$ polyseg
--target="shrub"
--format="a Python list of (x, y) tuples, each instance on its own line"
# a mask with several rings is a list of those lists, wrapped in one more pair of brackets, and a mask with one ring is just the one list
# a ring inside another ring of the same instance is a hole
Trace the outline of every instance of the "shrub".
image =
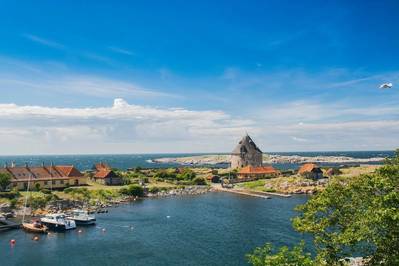
[(132, 196), (136, 196), (140, 197), (144, 196), (144, 190), (142, 186), (134, 184), (131, 184), (133, 185), (129, 185), (127, 188), (123, 188), (118, 191), (122, 194)]
[(7, 188), (11, 183), (11, 175), (7, 173), (0, 173), (0, 191), (5, 191)]
[(157, 187), (155, 186), (150, 188), (149, 187), (149, 192), (153, 194), (157, 193), (161, 190)]
[(207, 184), (205, 179), (201, 177), (196, 177), (193, 181), (194, 184), (197, 185), (205, 185)]
[(21, 195), (20, 194), (19, 192), (12, 191), (8, 191), (10, 192), (0, 192), (0, 198), (4, 198), (11, 199), (17, 198)]

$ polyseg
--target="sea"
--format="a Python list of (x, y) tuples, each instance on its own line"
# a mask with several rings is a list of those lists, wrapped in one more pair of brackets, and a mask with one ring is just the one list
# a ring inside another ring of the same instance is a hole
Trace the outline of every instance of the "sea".
[[(277, 246), (286, 245), (292, 246), (304, 238), (310, 243), (310, 237), (301, 235), (292, 229), (290, 219), (296, 215), (294, 207), (307, 201), (307, 196), (294, 196), (290, 198), (273, 197), (269, 199), (265, 199), (239, 195), (223, 192), (212, 192), (202, 195), (139, 200), (132, 203), (109, 209), (109, 213), (97, 214), (97, 225), (84, 227), (62, 233), (52, 233), (48, 235), (39, 235), (39, 241), (31, 240), (35, 235), (21, 230), (14, 230), (0, 233), (0, 265), (6, 266), (11, 265), (71, 266), (86, 265), (130, 265), (140, 266), (163, 265), (170, 266), (248, 265), (246, 255), (258, 247), (270, 242)], [(11, 238), (16, 241), (15, 245), (10, 245)]]
[[(195, 153), (189, 154), (108, 154), (84, 155), (31, 155), (9, 156), (0, 156), (0, 167), (4, 166), (7, 162), (8, 166), (13, 162), (17, 165), (22, 166), (26, 164), (33, 166), (34, 165), (41, 165), (42, 163), (49, 165), (52, 163), (56, 165), (73, 165), (82, 171), (91, 169), (95, 163), (102, 162), (108, 163), (111, 167), (126, 170), (124, 169), (137, 167), (148, 168), (160, 168), (175, 167), (182, 166), (175, 163), (154, 163), (153, 160), (155, 159), (167, 157), (177, 157), (201, 155), (205, 155), (207, 154)], [(283, 152), (269, 153), (272, 154), (284, 155), (315, 156), (343, 156), (359, 158), (390, 157), (394, 155), (394, 151), (339, 151), (337, 152)], [(295, 169), (300, 165), (288, 163), (276, 164), (274, 166), (280, 170)], [(225, 168), (229, 166), (225, 164), (211, 165), (215, 167)], [(321, 166), (335, 166), (340, 164), (330, 163), (326, 163)]]

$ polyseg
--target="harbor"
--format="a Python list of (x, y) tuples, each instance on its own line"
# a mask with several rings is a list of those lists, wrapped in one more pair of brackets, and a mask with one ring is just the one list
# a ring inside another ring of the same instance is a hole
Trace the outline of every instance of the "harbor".
[[(108, 213), (96, 214), (96, 226), (79, 226), (75, 229), (60, 233), (52, 232), (48, 235), (39, 235), (40, 240), (33, 240), (34, 234), (18, 230), (12, 230), (2, 233), (0, 239), (0, 257), (7, 257), (7, 261), (1, 265), (62, 265), (126, 265), (127, 261), (131, 265), (247, 265), (245, 255), (255, 247), (267, 241), (290, 245), (301, 239), (301, 235), (292, 230), (289, 219), (295, 215), (294, 207), (307, 201), (307, 196), (294, 196), (289, 199), (274, 197), (269, 200), (223, 192), (212, 192), (196, 196), (156, 198), (144, 200), (137, 200), (130, 203), (120, 204), (116, 207), (108, 208)], [(112, 246), (112, 252), (101, 251)], [(11, 239), (15, 239), (15, 245), (10, 244)], [(68, 261), (59, 259), (68, 256)]]

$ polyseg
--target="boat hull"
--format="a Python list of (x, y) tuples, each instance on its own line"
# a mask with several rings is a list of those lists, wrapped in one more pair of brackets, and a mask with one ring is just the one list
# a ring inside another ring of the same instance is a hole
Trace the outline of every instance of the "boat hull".
[(82, 226), (91, 225), (95, 225), (96, 221), (95, 219), (87, 220), (82, 220), (74, 219), (74, 220), (76, 224), (77, 225)]
[(47, 233), (48, 229), (47, 226), (36, 227), (33, 225), (28, 223), (24, 223), (23, 222), (22, 227), (26, 232), (35, 233)]

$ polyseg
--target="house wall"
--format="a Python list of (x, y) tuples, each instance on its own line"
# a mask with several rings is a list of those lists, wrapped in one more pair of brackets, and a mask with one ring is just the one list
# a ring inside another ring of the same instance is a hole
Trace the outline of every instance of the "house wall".
[[(40, 184), (40, 188), (52, 189), (51, 188), (55, 189), (59, 189), (69, 187), (67, 186), (82, 185), (87, 185), (87, 178), (85, 177), (72, 177), (65, 179), (43, 180), (31, 180), (30, 183), (30, 187), (32, 190), (36, 188), (36, 184)], [(15, 180), (10, 183), (12, 183), (12, 187), (17, 187), (19, 191), (20, 190), (25, 190), (27, 189), (28, 181), (15, 181)], [(76, 185), (75, 180), (79, 180), (77, 184)]]

